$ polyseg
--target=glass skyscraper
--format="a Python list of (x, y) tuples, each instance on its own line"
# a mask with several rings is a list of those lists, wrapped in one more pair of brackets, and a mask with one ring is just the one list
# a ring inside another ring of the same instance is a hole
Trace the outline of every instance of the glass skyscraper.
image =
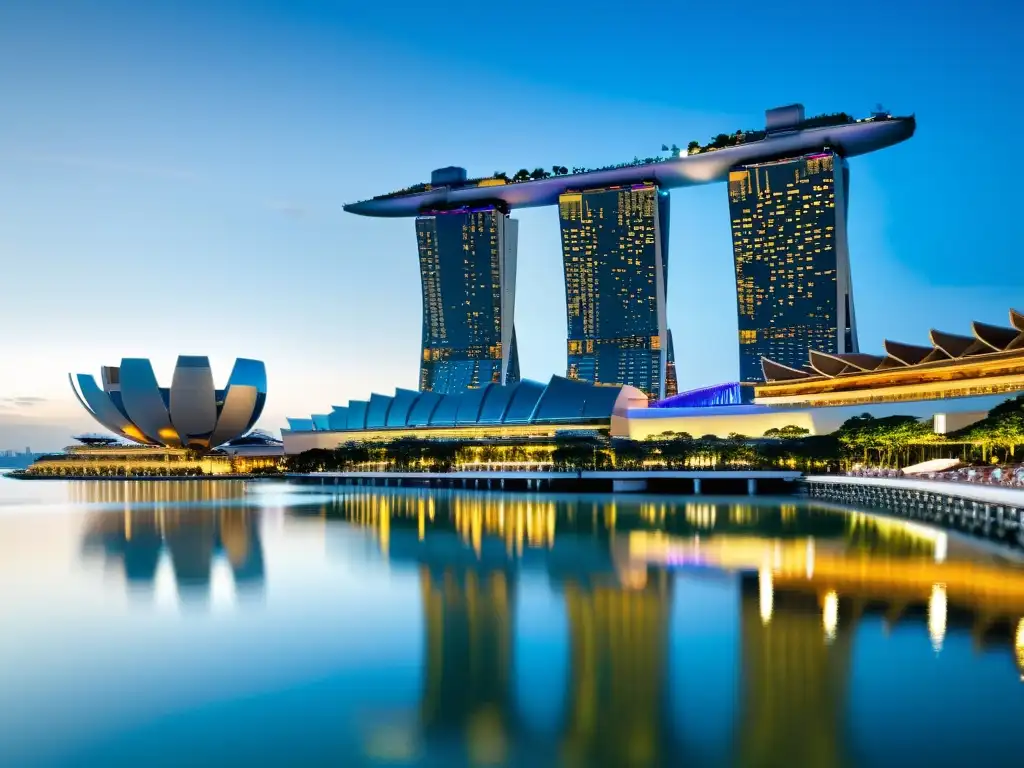
[(567, 377), (602, 384), (626, 384), (638, 387), (654, 400), (665, 397), (667, 354), (669, 342), (666, 320), (666, 299), (669, 196), (651, 183), (563, 193), (559, 198), (560, 222), (566, 292), (567, 324)]
[(420, 389), (446, 394), (482, 386), (490, 382), (505, 384), (518, 382), (519, 372), (515, 335), (513, 328), (518, 222), (496, 207), (435, 212), (417, 217), (416, 224), (422, 288), (423, 311)]
[(830, 150), (806, 156), (735, 168), (730, 172), (728, 186), (736, 279), (739, 328), (740, 381), (762, 382), (761, 357), (765, 357), (797, 369), (804, 367), (810, 348), (833, 354), (858, 351), (846, 228), (849, 175), (845, 160)]

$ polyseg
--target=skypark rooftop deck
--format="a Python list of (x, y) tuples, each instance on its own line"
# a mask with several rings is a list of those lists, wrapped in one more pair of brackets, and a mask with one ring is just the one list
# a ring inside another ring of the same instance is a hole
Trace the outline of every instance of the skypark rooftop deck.
[(815, 123), (816, 118), (804, 120), (801, 107), (798, 117), (786, 122), (786, 115), (796, 114), (794, 107), (768, 111), (766, 129), (729, 137), (736, 144), (719, 148), (703, 147), (695, 154), (575, 173), (565, 173), (544, 178), (517, 182), (500, 178), (433, 180), (405, 191), (345, 205), (344, 210), (354, 214), (379, 217), (414, 217), (424, 210), (453, 208), (499, 202), (510, 208), (538, 207), (557, 204), (559, 196), (567, 191), (653, 182), (666, 189), (725, 181), (731, 168), (811, 153), (827, 147), (846, 157), (869, 153), (904, 141), (914, 135), (916, 118), (876, 115), (863, 120), (820, 126)]

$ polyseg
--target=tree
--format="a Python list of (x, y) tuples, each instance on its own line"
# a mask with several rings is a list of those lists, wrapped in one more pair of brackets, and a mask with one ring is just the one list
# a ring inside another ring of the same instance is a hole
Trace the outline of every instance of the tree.
[(542, 168), (536, 168), (530, 173), (530, 177), (534, 180), (537, 180), (550, 177), (550, 173), (549, 173)]
[(776, 438), (791, 439), (806, 436), (810, 434), (808, 429), (794, 425), (787, 425), (780, 428), (772, 428), (764, 432), (763, 436), (767, 438)]
[(699, 142), (695, 140), (689, 142), (687, 146), (687, 150), (688, 154), (695, 154), (700, 150), (701, 146)]
[(480, 460), (489, 467), (499, 459), (499, 450), (493, 445), (486, 445), (481, 448), (480, 455)]
[(982, 447), (982, 457), (995, 446), (1005, 449), (1005, 458), (1010, 461), (1015, 455), (1017, 446), (1024, 443), (1024, 396), (1018, 396), (1004, 401), (990, 410), (986, 418), (955, 433), (953, 437)]
[(873, 450), (879, 463), (886, 465), (900, 464), (904, 460), (909, 460), (909, 446), (917, 443), (935, 440), (934, 432), (930, 424), (910, 415), (897, 415), (876, 419), (867, 413), (847, 420), (835, 434), (848, 458), (860, 453), (865, 464), (869, 462)]
[(315, 448), (296, 455), (286, 457), (285, 462), (286, 469), (291, 472), (302, 473), (329, 471), (334, 468), (334, 452), (327, 449)]
[(513, 177), (513, 181), (517, 182), (528, 181), (531, 176), (529, 170), (524, 168), (517, 171)]
[(507, 174), (503, 171), (495, 171), (493, 174), (493, 178), (503, 180), (507, 182), (510, 180)]
[(626, 439), (619, 439), (612, 442), (612, 449), (617, 469), (637, 469), (642, 468), (645, 459), (650, 455), (650, 451), (644, 444), (637, 441)]
[(695, 443), (691, 440), (684, 440), (677, 439), (668, 441), (661, 445), (661, 454), (667, 466), (671, 468), (680, 469), (685, 468), (689, 459), (695, 453)]
[(385, 445), (386, 458), (396, 470), (407, 471), (421, 459), (424, 450), (423, 441), (413, 438), (400, 438)]

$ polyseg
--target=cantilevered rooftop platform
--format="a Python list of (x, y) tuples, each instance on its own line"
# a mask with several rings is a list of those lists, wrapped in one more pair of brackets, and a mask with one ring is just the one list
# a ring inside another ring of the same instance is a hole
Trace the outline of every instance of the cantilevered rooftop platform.
[[(344, 210), (354, 214), (377, 217), (414, 217), (425, 211), (502, 204), (510, 209), (556, 205), (561, 194), (569, 191), (654, 182), (663, 190), (726, 181), (730, 169), (815, 152), (827, 147), (844, 157), (861, 155), (894, 145), (910, 138), (916, 129), (915, 118), (879, 114), (862, 120), (805, 128), (799, 126), (810, 121), (768, 123), (765, 130), (743, 134), (739, 143), (718, 149), (710, 148), (697, 153), (643, 164), (626, 164), (621, 166), (553, 176), (534, 180), (514, 182), (496, 178), (474, 179), (437, 177), (429, 183), (415, 185), (409, 190), (345, 205)], [(784, 112), (785, 108), (768, 113)]]

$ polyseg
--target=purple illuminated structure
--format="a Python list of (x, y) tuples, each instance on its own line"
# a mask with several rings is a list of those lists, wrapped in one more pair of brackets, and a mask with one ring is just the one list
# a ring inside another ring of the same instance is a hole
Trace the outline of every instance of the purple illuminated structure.
[(739, 382), (727, 383), (690, 390), (651, 404), (652, 408), (680, 408), (730, 406), (743, 404), (743, 388)]

